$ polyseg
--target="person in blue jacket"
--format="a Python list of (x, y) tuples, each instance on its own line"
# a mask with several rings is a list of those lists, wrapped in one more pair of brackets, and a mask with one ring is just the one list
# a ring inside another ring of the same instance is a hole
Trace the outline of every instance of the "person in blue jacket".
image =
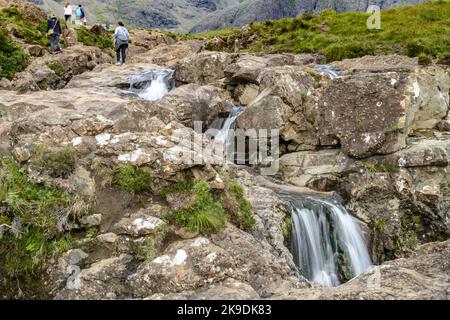
[(62, 52), (62, 47), (60, 41), (60, 36), (62, 32), (61, 26), (59, 21), (55, 14), (53, 13), (48, 21), (47, 25), (47, 29), (46, 31), (50, 39), (50, 47), (51, 53), (55, 53), (55, 45), (57, 46), (57, 50), (61, 52)]

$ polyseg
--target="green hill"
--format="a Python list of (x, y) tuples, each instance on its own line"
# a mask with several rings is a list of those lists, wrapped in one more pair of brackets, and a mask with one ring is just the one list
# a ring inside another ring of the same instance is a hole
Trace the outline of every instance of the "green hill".
[[(365, 13), (337, 13), (332, 10), (326, 10), (317, 15), (305, 14), (298, 18), (286, 18), (278, 20), (270, 20), (259, 23), (251, 23), (245, 33), (239, 29), (225, 29), (198, 34), (190, 37), (207, 39), (220, 38), (225, 42), (224, 50), (233, 50), (236, 38), (240, 40), (242, 49), (252, 52), (261, 52), (278, 53), (282, 52), (303, 53), (322, 53), (328, 61), (332, 61), (369, 55), (386, 54), (396, 53), (411, 56), (420, 56), (425, 60), (427, 56), (441, 58), (448, 57), (450, 53), (450, 0), (441, 0), (408, 7), (403, 7), (382, 11), (381, 16), (381, 30), (369, 30), (366, 24), (369, 14)], [(214, 47), (212, 40), (209, 47)]]

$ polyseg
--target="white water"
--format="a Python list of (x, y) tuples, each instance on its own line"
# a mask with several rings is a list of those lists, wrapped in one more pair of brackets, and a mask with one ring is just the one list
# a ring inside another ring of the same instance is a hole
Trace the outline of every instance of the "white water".
[(340, 266), (339, 256), (343, 254), (348, 262), (350, 268), (351, 276), (354, 277), (370, 268), (371, 262), (360, 227), (355, 219), (340, 205), (333, 201), (320, 199), (307, 198), (303, 199), (292, 200), (293, 240), (293, 252), (295, 261), (303, 270), (307, 278), (312, 281), (328, 287), (339, 285), (341, 281), (339, 275)]
[[(150, 72), (135, 78), (130, 81), (131, 90), (143, 99), (151, 101), (155, 101), (162, 98), (172, 89), (173, 85), (173, 80), (172, 78), (174, 71), (169, 69), (162, 69), (158, 70), (154, 70)], [(137, 84), (139, 84), (143, 87), (139, 88), (136, 88)]]
[(243, 110), (243, 106), (236, 106), (234, 107), (233, 107), (229, 114), (228, 118), (223, 122), (223, 124), (215, 138), (216, 141), (221, 141), (226, 145), (228, 145), (228, 141), (229, 133), (230, 130), (235, 128), (235, 123), (237, 118)]
[(329, 65), (316, 65), (314, 68), (316, 71), (329, 75), (332, 80), (336, 79), (339, 76), (340, 70), (336, 68), (334, 68)]

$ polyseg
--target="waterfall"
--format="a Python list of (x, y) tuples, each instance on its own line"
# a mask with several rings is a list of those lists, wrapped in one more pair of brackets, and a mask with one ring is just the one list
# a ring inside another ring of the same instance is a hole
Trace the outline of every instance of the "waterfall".
[(316, 71), (329, 75), (332, 80), (336, 79), (338, 77), (341, 70), (330, 66), (331, 65), (316, 65), (314, 68)]
[(215, 137), (216, 142), (218, 140), (223, 142), (223, 143), (227, 145), (228, 144), (228, 140), (229, 130), (231, 129), (235, 129), (235, 123), (237, 118), (243, 110), (243, 106), (236, 106), (234, 107), (233, 107), (229, 114), (228, 119), (227, 117), (224, 121), (219, 120), (222, 118), (217, 118), (217, 123), (213, 123), (212, 125), (213, 129), (214, 127), (218, 123), (220, 123), (221, 127), (216, 129), (220, 129), (218, 133)]
[(157, 70), (154, 70), (130, 79), (130, 90), (136, 94), (143, 99), (151, 101), (155, 101), (160, 99), (164, 97), (174, 86), (173, 75), (174, 71), (170, 69), (161, 69)]
[(214, 143), (219, 144), (221, 149), (219, 150), (223, 150), (228, 157), (228, 160), (232, 159), (236, 159), (237, 155), (235, 148), (235, 145), (231, 143), (230, 138), (230, 130), (236, 129), (236, 120), (239, 115), (244, 111), (244, 107), (240, 106), (234, 106), (231, 110), (227, 118), (217, 117), (212, 123), (210, 127), (213, 129), (217, 130), (214, 134), (209, 137), (214, 137)]
[(348, 280), (369, 269), (371, 265), (371, 261), (368, 252), (361, 230), (355, 218), (350, 215), (343, 206), (332, 200), (328, 200), (312, 198), (304, 198), (300, 199), (291, 199), (293, 228), (292, 247), (294, 259), (298, 266), (302, 268), (307, 278), (312, 281), (328, 287), (339, 285), (344, 280)]

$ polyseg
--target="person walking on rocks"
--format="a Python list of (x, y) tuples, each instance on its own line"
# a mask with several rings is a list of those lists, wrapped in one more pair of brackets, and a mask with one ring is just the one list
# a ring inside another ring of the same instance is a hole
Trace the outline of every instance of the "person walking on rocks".
[(79, 22), (79, 24), (83, 24), (86, 25), (87, 23), (86, 16), (81, 4), (79, 4), (77, 9), (76, 10), (76, 17)]
[(72, 11), (72, 7), (70, 3), (68, 2), (67, 2), (64, 7), (64, 16), (66, 23), (67, 26), (69, 22), (70, 24), (72, 20), (72, 18), (71, 20), (73, 12)]
[(52, 55), (55, 51), (55, 45), (57, 46), (57, 50), (61, 52), (62, 52), (62, 47), (60, 41), (60, 36), (62, 33), (62, 31), (60, 23), (55, 13), (53, 13), (47, 24), (47, 28), (46, 32), (50, 39), (50, 48)]
[(115, 30), (114, 37), (115, 35), (115, 41), (116, 61), (116, 65), (125, 64), (126, 56), (126, 50), (128, 47), (129, 38), (129, 34), (128, 30), (124, 27), (124, 25), (122, 21), (118, 21), (118, 26)]

